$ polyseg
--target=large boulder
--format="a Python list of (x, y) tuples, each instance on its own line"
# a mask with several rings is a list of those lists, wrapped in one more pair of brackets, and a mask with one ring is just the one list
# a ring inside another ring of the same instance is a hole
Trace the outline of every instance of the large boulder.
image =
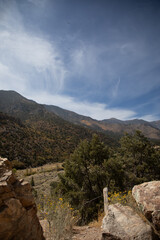
[(134, 187), (132, 190), (132, 194), (142, 212), (143, 212), (146, 218), (151, 222), (152, 222), (156, 230), (160, 233), (160, 181), (152, 181), (150, 182), (146, 182), (142, 184), (134, 186)]
[[(113, 238), (109, 238), (108, 236), (108, 239), (115, 239), (118, 237), (117, 239), (128, 240), (151, 240), (152, 238), (152, 231), (151, 227), (147, 223), (143, 221), (139, 215), (133, 211), (133, 209), (127, 206), (121, 206), (123, 205), (116, 203), (118, 204), (110, 205), (108, 206), (108, 210), (106, 215), (103, 219), (102, 227), (104, 232), (109, 233), (114, 235)], [(103, 239), (107, 239), (107, 237), (106, 238)]]
[(37, 214), (36, 216), (37, 211), (33, 196), (32, 195), (30, 184), (26, 182), (20, 181), (16, 178), (12, 172), (11, 163), (6, 159), (0, 158), (0, 239), (7, 240), (44, 240), (43, 233), (41, 226), (38, 219)]

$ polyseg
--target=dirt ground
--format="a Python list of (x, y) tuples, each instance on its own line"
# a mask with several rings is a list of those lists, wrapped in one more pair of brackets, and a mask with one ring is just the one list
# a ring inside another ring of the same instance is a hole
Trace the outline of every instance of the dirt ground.
[[(73, 235), (71, 240), (101, 240), (102, 234), (102, 232), (101, 227), (97, 226), (98, 227), (86, 226), (74, 226), (73, 231)], [(49, 233), (49, 226), (47, 221), (45, 220), (41, 220), (40, 222), (44, 232), (45, 239), (47, 240), (51, 240), (52, 238)]]
[(74, 234), (72, 238), (74, 240), (101, 240), (102, 234), (101, 228), (99, 227), (89, 227), (91, 226), (77, 227), (78, 226), (74, 227), (73, 232)]

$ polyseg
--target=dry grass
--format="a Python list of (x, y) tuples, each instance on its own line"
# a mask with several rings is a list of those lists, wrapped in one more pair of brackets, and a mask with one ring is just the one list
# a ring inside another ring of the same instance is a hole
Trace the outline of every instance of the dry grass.
[(57, 240), (62, 239), (60, 240), (66, 239), (70, 240), (72, 237), (72, 228), (74, 223), (76, 219), (73, 215), (74, 215), (73, 211), (69, 204), (65, 203), (62, 198), (56, 198), (55, 196), (51, 196), (51, 188), (50, 184), (54, 181), (54, 182), (58, 181), (58, 173), (63, 172), (63, 168), (61, 163), (56, 163), (52, 164), (47, 164), (41, 167), (27, 169), (15, 171), (18, 178), (22, 178), (27, 181), (31, 183), (31, 180), (34, 179), (34, 184), (33, 188), (37, 194), (36, 195), (36, 201), (38, 209), (38, 216), (41, 220), (41, 223), (45, 231), (45, 236), (47, 240), (53, 240), (51, 239)]
[(55, 240), (68, 240), (72, 239), (73, 231), (73, 226), (75, 223), (76, 219), (74, 215), (74, 211), (70, 206), (68, 203), (64, 202), (62, 198), (53, 197), (49, 196), (41, 196), (39, 199), (38, 208), (40, 215), (41, 213), (41, 218), (47, 220), (48, 225), (45, 224), (45, 228), (47, 225), (47, 239), (50, 240), (54, 239)]
[(37, 173), (41, 173), (53, 171), (58, 171), (63, 169), (62, 164), (63, 163), (51, 163), (49, 164), (48, 164), (41, 166), (33, 168), (29, 168), (22, 170), (18, 170), (17, 169), (16, 174), (18, 177), (22, 177), (22, 178), (26, 176), (33, 175)]
[(51, 164), (47, 164), (40, 167), (27, 169), (23, 170), (17, 170), (16, 172), (16, 176), (20, 179), (22, 178), (30, 183), (31, 183), (32, 176), (34, 180), (34, 190), (41, 194), (48, 195), (50, 194), (50, 190), (51, 190), (50, 184), (54, 181), (58, 181), (58, 173), (63, 172), (62, 163), (53, 163)]
[(92, 221), (94, 222), (89, 223), (89, 227), (101, 228), (102, 224), (102, 221), (104, 217), (104, 211), (102, 214), (101, 212), (98, 216), (98, 221), (96, 220)]

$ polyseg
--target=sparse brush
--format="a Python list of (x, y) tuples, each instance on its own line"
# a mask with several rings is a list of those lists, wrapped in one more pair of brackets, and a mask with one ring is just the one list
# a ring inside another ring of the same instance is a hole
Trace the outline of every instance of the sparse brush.
[(130, 204), (132, 200), (132, 196), (131, 191), (126, 192), (126, 191), (124, 192), (116, 192), (112, 193), (108, 192), (108, 200), (110, 204), (120, 203), (120, 204), (124, 205), (128, 205)]
[(134, 198), (133, 198), (131, 190), (130, 191), (126, 192), (128, 191), (122, 192), (116, 192), (112, 193), (108, 192), (108, 200), (109, 204), (112, 204), (119, 203), (123, 205), (129, 206), (130, 207), (139, 215), (140, 215), (141, 218), (146, 221), (145, 217), (143, 215), (141, 210), (138, 206)]
[(60, 240), (70, 240), (72, 237), (72, 228), (76, 221), (76, 217), (74, 215), (74, 211), (69, 204), (65, 202), (62, 198), (53, 198), (49, 196), (48, 196), (43, 195), (39, 200), (38, 209), (40, 213), (42, 218), (47, 220), (49, 224), (49, 239)]

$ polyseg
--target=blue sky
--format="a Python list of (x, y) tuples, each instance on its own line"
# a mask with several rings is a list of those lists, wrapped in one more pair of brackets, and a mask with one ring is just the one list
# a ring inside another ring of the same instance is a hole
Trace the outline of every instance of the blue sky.
[(138, 118), (150, 121), (160, 119), (160, 2), (155, 0), (0, 0), (0, 89), (9, 90), (14, 90), (26, 97), (41, 103), (51, 104), (100, 120), (114, 117), (122, 120)]

